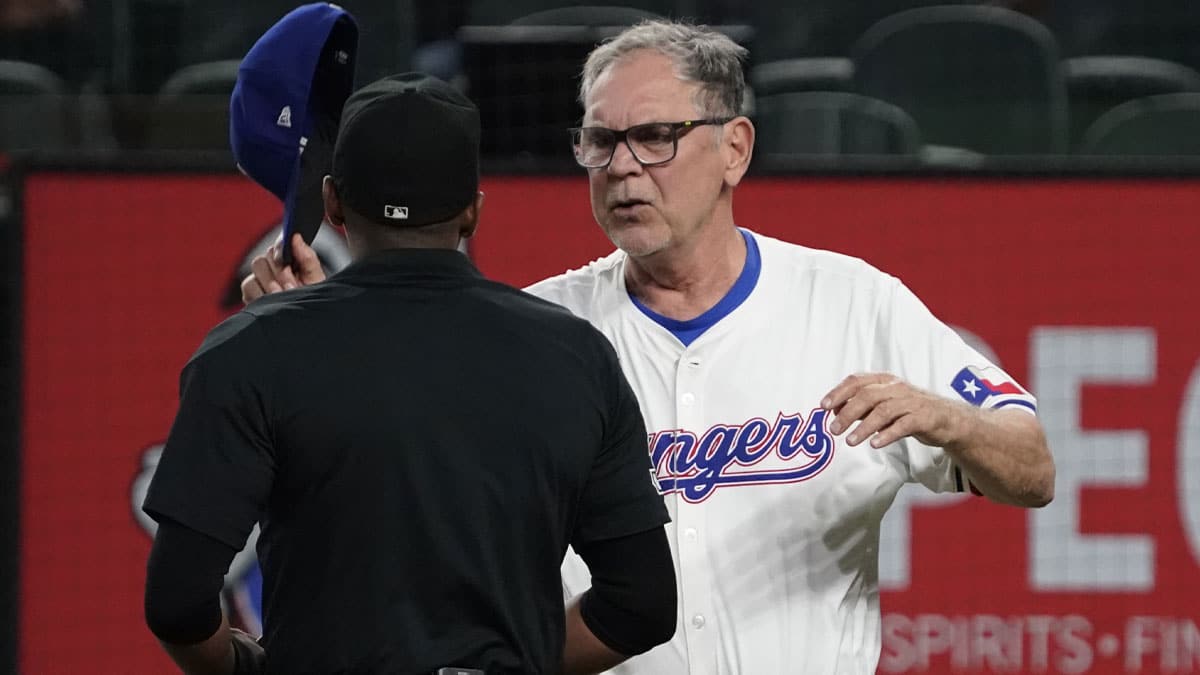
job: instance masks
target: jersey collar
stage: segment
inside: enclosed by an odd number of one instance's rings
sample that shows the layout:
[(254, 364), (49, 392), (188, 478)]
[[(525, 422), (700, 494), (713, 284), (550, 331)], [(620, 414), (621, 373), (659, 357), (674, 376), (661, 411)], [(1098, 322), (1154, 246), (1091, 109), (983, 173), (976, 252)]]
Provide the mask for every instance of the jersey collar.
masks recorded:
[(356, 260), (330, 279), (345, 282), (357, 282), (375, 279), (470, 278), (484, 278), (469, 258), (457, 250), (445, 249), (415, 249), (409, 248), (378, 251)]
[(629, 298), (640, 311), (674, 335), (686, 347), (742, 304), (749, 296), (755, 287), (761, 271), (761, 258), (756, 240), (748, 231), (738, 228), (746, 244), (746, 257), (743, 269), (726, 295), (711, 308), (699, 316), (685, 321), (668, 318), (653, 311), (630, 293)]

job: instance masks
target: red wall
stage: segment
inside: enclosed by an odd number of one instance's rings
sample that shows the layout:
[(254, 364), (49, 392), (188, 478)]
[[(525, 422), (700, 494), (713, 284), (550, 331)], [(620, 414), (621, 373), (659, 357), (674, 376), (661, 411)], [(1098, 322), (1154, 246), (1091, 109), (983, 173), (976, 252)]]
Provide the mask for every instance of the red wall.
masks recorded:
[[(1041, 410), (1065, 448), (1082, 434), (1124, 433), (1119, 442), (1076, 443), (1060, 459), (1059, 499), (1041, 514), (999, 507), (977, 498), (928, 503), (901, 500), (888, 522), (904, 534), (882, 565), (885, 644), (881, 672), (1200, 672), (1200, 318), (1197, 312), (1200, 180), (780, 178), (751, 180), (737, 191), (736, 215), (743, 227), (803, 244), (850, 253), (902, 278), (941, 318), (978, 336), (1020, 381), (1078, 394), (1040, 400)], [(210, 326), (226, 314), (219, 304), (242, 254), (279, 215), (276, 202), (241, 176), (45, 174), (29, 175), (24, 192), (25, 281), (20, 650), (21, 673), (162, 672), (168, 665), (141, 619), (141, 585), (150, 541), (134, 521), (129, 487), (139, 472), (142, 451), (164, 439), (174, 411), (178, 370)], [(574, 267), (610, 250), (591, 218), (585, 179), (487, 178), (485, 213), (471, 252), (486, 274), (519, 285)], [(1115, 535), (1116, 566), (1146, 562), (1149, 570), (1121, 569), (1089, 588), (1096, 562), (1062, 542), (1093, 542)], [(1073, 387), (1059, 386), (1071, 369), (1130, 371)], [(1085, 363), (1093, 355), (1131, 364)]]

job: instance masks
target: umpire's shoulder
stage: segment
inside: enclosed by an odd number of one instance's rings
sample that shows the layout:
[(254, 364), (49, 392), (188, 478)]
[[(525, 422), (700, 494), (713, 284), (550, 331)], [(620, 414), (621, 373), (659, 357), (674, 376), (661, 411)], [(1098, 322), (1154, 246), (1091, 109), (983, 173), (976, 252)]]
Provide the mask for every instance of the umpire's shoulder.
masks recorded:
[(248, 367), (269, 353), (269, 347), (259, 324), (259, 317), (244, 309), (223, 320), (209, 331), (189, 360), (189, 366), (199, 362), (244, 363)]
[(553, 353), (572, 360), (583, 358), (586, 363), (598, 358), (607, 361), (613, 360), (612, 348), (607, 337), (590, 322), (590, 317), (558, 303), (497, 282), (489, 282), (487, 302), (498, 313), (492, 314), (493, 319), (505, 326), (505, 331), (513, 335), (520, 335), (522, 343), (532, 348), (539, 349), (550, 359)]
[(310, 310), (327, 302), (362, 292), (355, 287), (339, 283), (336, 277), (319, 283), (264, 295), (245, 306), (241, 311), (269, 322), (287, 315), (298, 309)]
[(487, 284), (492, 301), (518, 320), (539, 323), (552, 326), (563, 326), (567, 331), (572, 326), (582, 327), (590, 325), (585, 319), (577, 315), (569, 308), (551, 298), (545, 297), (495, 281), (488, 281)]

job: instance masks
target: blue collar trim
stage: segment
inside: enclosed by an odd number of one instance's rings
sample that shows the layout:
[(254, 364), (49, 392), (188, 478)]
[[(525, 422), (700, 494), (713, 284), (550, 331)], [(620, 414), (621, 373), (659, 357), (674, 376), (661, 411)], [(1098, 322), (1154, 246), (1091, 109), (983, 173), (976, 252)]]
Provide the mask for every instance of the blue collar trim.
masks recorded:
[(654, 312), (631, 294), (630, 299), (637, 308), (647, 316), (676, 336), (684, 346), (688, 346), (702, 334), (741, 305), (749, 296), (756, 286), (761, 270), (761, 259), (757, 244), (753, 236), (745, 230), (739, 229), (746, 245), (746, 259), (742, 272), (725, 296), (714, 306), (697, 317), (684, 321), (669, 318)]

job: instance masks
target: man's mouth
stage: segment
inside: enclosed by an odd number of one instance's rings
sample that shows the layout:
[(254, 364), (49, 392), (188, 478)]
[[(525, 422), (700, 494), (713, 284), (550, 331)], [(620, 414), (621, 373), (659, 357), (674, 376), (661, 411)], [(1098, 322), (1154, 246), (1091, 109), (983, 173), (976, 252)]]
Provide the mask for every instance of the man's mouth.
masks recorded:
[(644, 206), (650, 204), (647, 201), (639, 199), (624, 199), (614, 201), (611, 208), (615, 211), (626, 211), (631, 210), (639, 206)]

